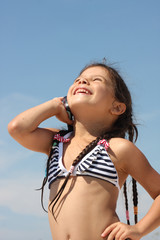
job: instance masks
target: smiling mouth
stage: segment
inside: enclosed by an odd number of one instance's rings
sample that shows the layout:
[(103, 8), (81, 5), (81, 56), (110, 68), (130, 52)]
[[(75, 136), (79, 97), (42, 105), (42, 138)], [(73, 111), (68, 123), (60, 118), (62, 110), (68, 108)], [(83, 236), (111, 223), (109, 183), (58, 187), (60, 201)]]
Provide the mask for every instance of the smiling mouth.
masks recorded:
[(79, 88), (74, 91), (74, 95), (79, 94), (85, 94), (90, 95), (92, 93), (88, 90), (83, 88)]

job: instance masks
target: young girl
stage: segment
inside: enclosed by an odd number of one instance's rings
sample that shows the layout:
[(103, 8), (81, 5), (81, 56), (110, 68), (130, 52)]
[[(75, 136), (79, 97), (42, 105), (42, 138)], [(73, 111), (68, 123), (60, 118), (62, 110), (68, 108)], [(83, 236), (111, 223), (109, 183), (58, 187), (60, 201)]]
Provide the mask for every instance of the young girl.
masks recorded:
[[(123, 240), (127, 239), (138, 240), (156, 228), (160, 225), (160, 176), (150, 165), (146, 158), (132, 142), (134, 138), (136, 139), (138, 134), (137, 129), (132, 120), (132, 104), (130, 94), (124, 82), (118, 73), (112, 68), (104, 64), (98, 63), (85, 67), (69, 89), (67, 97), (69, 107), (64, 102), (64, 97), (56, 98), (28, 110), (15, 117), (9, 124), (8, 129), (11, 136), (23, 146), (34, 151), (45, 153), (49, 156), (47, 164), (46, 173), (43, 183), (42, 190), (48, 179), (50, 194), (48, 211), (49, 219), (52, 235), (54, 240), (98, 240), (103, 239), (114, 240)], [(139, 222), (132, 226), (120, 222), (115, 211), (119, 190), (123, 186), (128, 175), (133, 177), (134, 192), (136, 189), (136, 180), (146, 189), (154, 201), (148, 213)], [(69, 125), (68, 131), (61, 131), (57, 129), (41, 128), (39, 126), (42, 121), (54, 116)], [(137, 216), (137, 200), (135, 196), (134, 200), (135, 210), (135, 216)], [(74, 116), (74, 119), (69, 119), (69, 108)], [(127, 217), (129, 224), (128, 210)]]

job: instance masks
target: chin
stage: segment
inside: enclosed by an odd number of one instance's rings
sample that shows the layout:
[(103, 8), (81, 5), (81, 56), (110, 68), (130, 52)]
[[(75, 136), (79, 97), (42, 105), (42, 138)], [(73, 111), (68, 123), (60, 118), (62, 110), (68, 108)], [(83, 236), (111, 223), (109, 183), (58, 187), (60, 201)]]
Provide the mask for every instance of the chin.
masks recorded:
[(68, 98), (68, 102), (70, 109), (72, 106), (76, 106), (85, 105), (83, 104), (87, 105), (89, 102), (87, 96), (78, 95), (80, 96), (76, 95), (71, 98)]

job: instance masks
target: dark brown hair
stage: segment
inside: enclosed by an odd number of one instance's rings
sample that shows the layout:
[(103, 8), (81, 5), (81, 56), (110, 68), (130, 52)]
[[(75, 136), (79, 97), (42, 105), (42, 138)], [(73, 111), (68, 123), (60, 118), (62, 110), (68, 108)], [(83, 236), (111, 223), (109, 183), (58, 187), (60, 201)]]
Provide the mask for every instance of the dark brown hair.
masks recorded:
[[(86, 147), (77, 157), (73, 162), (71, 165), (76, 166), (86, 154), (94, 148), (100, 139), (104, 139), (108, 140), (115, 137), (127, 138), (128, 140), (132, 142), (137, 140), (138, 135), (138, 131), (136, 126), (133, 121), (132, 99), (129, 91), (124, 81), (117, 71), (114, 68), (103, 63), (93, 63), (84, 67), (80, 73), (80, 75), (87, 69), (93, 67), (99, 66), (105, 68), (108, 72), (113, 85), (115, 97), (118, 101), (124, 103), (126, 106), (126, 111), (121, 115), (118, 118), (110, 131), (102, 135), (104, 136), (99, 136), (87, 146)], [(55, 197), (51, 202), (49, 206), (49, 208), (52, 204), (52, 213), (54, 208), (54, 207), (57, 202), (59, 199), (66, 185), (70, 175), (70, 173), (69, 173), (64, 182), (61, 188)], [(47, 162), (46, 175), (43, 181), (42, 186), (42, 191), (41, 198), (42, 206), (45, 211), (43, 204), (43, 190), (48, 178), (48, 174), (50, 158), (54, 153), (51, 151), (50, 155)], [(133, 178), (132, 180), (133, 186), (133, 198), (134, 208), (137, 209), (137, 205), (138, 201), (137, 192), (136, 182)], [(128, 209), (127, 190), (127, 186), (125, 181), (124, 188), (125, 204), (126, 208), (127, 218), (127, 223), (130, 224), (130, 222), (128, 218)], [(68, 132), (72, 130), (69, 126), (69, 130), (63, 131), (59, 131), (62, 136), (66, 134)], [(137, 211), (133, 211), (135, 212), (135, 222), (137, 222)]]

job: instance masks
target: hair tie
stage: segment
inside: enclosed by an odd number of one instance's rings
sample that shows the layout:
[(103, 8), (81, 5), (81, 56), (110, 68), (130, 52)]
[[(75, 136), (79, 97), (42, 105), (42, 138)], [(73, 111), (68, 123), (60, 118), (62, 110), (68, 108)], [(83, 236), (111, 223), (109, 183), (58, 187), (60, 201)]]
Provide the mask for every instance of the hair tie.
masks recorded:
[(73, 173), (75, 167), (72, 165), (70, 168), (69, 173), (73, 174), (71, 173)]
[(137, 215), (138, 211), (138, 207), (136, 206), (134, 206), (134, 214)]
[(129, 212), (130, 211), (126, 210), (126, 219), (129, 220)]
[(65, 138), (62, 136), (59, 135), (61, 134), (56, 134), (54, 137), (54, 139), (59, 141), (60, 142), (65, 142), (63, 143), (68, 142), (71, 140), (69, 138)]
[(103, 145), (107, 151), (108, 147), (109, 149), (110, 144), (104, 139), (100, 140), (97, 144), (98, 145)]

